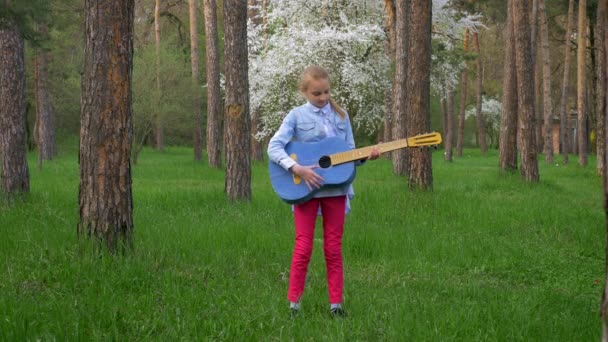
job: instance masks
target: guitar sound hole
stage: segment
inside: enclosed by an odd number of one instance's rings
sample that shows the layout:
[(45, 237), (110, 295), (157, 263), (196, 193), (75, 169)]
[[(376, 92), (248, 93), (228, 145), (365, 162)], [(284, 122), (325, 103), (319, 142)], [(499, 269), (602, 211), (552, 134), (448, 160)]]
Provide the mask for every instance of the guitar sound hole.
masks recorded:
[(322, 168), (329, 168), (331, 165), (331, 160), (329, 156), (322, 156), (319, 160), (319, 166)]

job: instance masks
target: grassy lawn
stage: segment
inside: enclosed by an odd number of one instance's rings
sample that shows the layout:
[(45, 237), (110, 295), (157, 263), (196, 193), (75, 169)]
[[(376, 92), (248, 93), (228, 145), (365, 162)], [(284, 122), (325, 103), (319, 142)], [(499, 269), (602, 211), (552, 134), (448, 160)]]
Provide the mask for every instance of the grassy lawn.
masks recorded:
[(599, 303), (605, 275), (605, 238), (601, 179), (595, 175), (595, 159), (584, 169), (572, 157), (570, 165), (540, 163), (540, 184), (523, 183), (518, 174), (500, 175), (496, 150), (483, 157), (471, 149), (453, 163), (443, 162), (442, 150), (434, 153), (434, 192), (407, 192), (405, 179), (393, 175), (389, 160), (370, 162), (358, 169), (352, 213), (347, 217), (344, 241), (346, 319), (330, 319), (320, 227), (319, 225), (300, 316), (289, 318), (286, 291), (293, 239), (292, 216), (289, 206), (281, 202), (272, 191), (264, 162), (253, 165), (252, 202), (231, 205), (223, 196), (224, 173), (193, 161), (191, 149), (170, 147), (164, 154), (145, 149), (133, 169), (135, 230), (135, 252), (126, 256), (98, 255), (77, 240), (78, 202), (78, 168), (76, 152), (63, 155), (45, 164), (42, 171), (35, 169), (35, 155), (30, 155), (31, 193), (26, 201), (0, 210), (0, 340), (261, 340), (488, 340), (591, 341), (600, 339)]

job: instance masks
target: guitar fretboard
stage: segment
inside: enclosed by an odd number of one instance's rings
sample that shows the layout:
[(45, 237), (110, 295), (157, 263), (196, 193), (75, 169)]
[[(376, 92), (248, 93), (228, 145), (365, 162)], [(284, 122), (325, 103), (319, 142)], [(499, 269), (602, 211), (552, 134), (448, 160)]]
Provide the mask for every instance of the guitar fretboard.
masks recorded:
[(362, 159), (367, 158), (375, 146), (381, 154), (395, 150), (403, 148), (408, 147), (408, 139), (400, 139), (389, 142), (378, 144), (379, 145), (365, 147), (348, 151), (333, 154), (329, 156), (331, 160), (331, 165), (338, 165), (344, 163)]

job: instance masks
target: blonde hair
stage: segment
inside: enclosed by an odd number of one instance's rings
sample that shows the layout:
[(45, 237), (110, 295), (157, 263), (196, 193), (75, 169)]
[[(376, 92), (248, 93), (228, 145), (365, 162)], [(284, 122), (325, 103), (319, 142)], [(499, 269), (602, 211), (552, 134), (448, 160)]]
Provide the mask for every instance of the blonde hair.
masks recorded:
[[(302, 76), (299, 83), (298, 88), (302, 93), (306, 91), (311, 80), (329, 80), (329, 75), (327, 71), (323, 68), (317, 65), (307, 66), (303, 72)], [(330, 96), (329, 101), (331, 106), (333, 110), (339, 114), (341, 118), (345, 118), (346, 114), (344, 110), (338, 105), (336, 103)]]

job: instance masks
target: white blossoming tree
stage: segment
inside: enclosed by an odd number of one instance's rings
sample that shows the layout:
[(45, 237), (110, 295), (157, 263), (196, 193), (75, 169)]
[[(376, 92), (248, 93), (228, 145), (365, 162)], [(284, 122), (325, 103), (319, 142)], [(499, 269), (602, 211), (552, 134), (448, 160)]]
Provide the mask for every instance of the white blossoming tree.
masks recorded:
[[(490, 97), (482, 96), (482, 113), (483, 113), (486, 125), (486, 132), (490, 140), (490, 145), (496, 145), (499, 134), (500, 125), (502, 109), (502, 105), (501, 101), (495, 99)], [(465, 118), (474, 117), (476, 116), (476, 109), (474, 105), (468, 107), (465, 113)]]
[[(384, 26), (384, 0), (267, 0), (265, 9), (259, 12), (265, 20), (250, 20), (248, 31), (249, 56), (250, 110), (260, 113), (260, 127), (253, 128), (257, 138), (262, 139), (274, 133), (290, 109), (304, 102), (297, 90), (297, 83), (301, 73), (306, 66), (313, 64), (322, 66), (330, 72), (333, 99), (349, 112), (355, 126), (369, 133), (374, 132), (381, 124), (385, 114), (384, 97), (386, 89), (390, 86), (391, 63), (383, 47), (387, 37)], [(447, 0), (433, 0), (433, 15), (434, 38), (441, 43), (445, 51), (454, 49), (456, 37), (461, 37), (465, 28), (473, 29), (481, 26), (478, 15), (464, 15), (450, 8)], [(434, 57), (432, 88), (443, 87), (447, 84), (456, 85), (463, 60), (452, 56)]]

